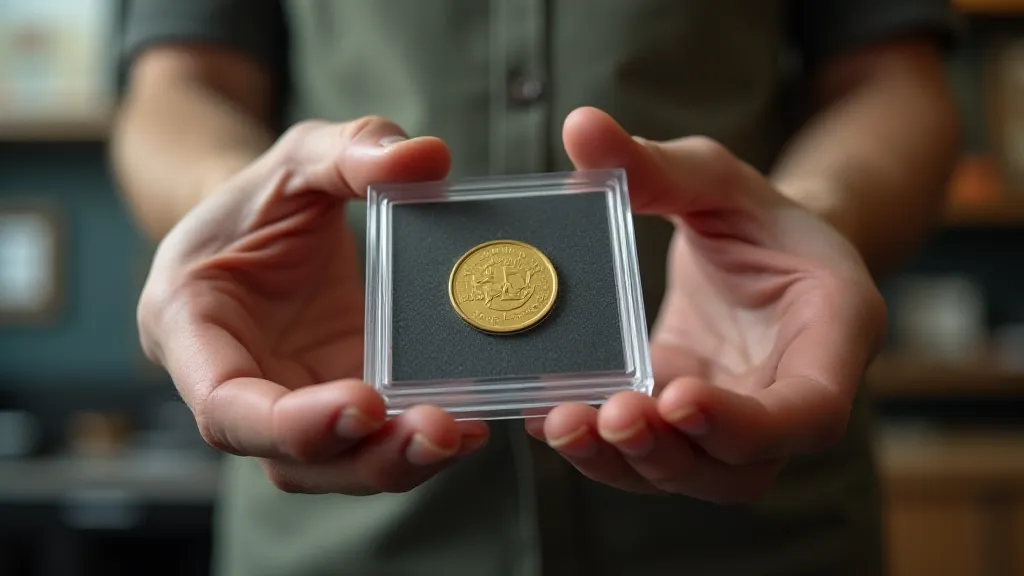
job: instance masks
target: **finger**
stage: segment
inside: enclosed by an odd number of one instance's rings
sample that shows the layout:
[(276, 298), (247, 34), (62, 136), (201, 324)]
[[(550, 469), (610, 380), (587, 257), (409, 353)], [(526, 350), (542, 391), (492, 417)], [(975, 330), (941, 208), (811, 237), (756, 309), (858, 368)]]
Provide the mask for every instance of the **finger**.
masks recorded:
[[(182, 397), (192, 410), (203, 438), (217, 450), (237, 455), (306, 461), (332, 456), (357, 439), (373, 432), (385, 423), (384, 401), (374, 389), (359, 380), (349, 379), (314, 385), (304, 382), (269, 382), (247, 347), (234, 337), (234, 333), (246, 333), (246, 326), (233, 326), (232, 330), (210, 323), (195, 320), (207, 316), (212, 302), (209, 298), (194, 297), (181, 299), (179, 307), (165, 312), (161, 333), (175, 335), (162, 342), (158, 352)], [(258, 348), (259, 342), (251, 342), (248, 346)]]
[(374, 435), (329, 463), (308, 465), (278, 461), (265, 462), (264, 467), (271, 481), (283, 491), (315, 494), (340, 493), (353, 495), (386, 492), (395, 493), (408, 491), (435, 475), (461, 454), (464, 435), (479, 448), (481, 437), (486, 437), (486, 427), (476, 423), (462, 427), (440, 409), (420, 405), (411, 409), (389, 422)]
[(673, 382), (663, 390), (658, 399), (658, 411), (664, 420), (691, 439), (710, 455), (728, 464), (739, 465), (778, 459), (812, 452), (834, 443), (845, 429), (849, 411), (833, 392), (819, 382), (804, 378), (781, 380), (762, 390), (746, 394), (711, 385), (699, 379), (683, 378)]
[(597, 409), (581, 404), (565, 404), (557, 407), (551, 411), (545, 419), (544, 432), (547, 443), (558, 452), (580, 472), (593, 480), (624, 490), (645, 493), (653, 492), (651, 486), (632, 468), (615, 448), (600, 438), (597, 433)]
[(292, 158), (297, 171), (290, 180), (288, 190), (319, 190), (347, 198), (364, 197), (367, 188), (371, 183), (390, 182), (432, 181), (443, 179), (449, 171), (451, 162), (450, 152), (442, 140), (431, 137), (408, 138), (399, 126), (383, 118), (371, 116), (345, 124), (319, 123), (302, 125), (282, 140), (282, 146)]
[(546, 417), (546, 416), (537, 416), (528, 418), (524, 422), (524, 426), (527, 433), (533, 438), (542, 442), (547, 442), (544, 430)]
[(614, 396), (598, 412), (598, 432), (604, 440), (619, 450), (633, 469), (655, 488), (670, 493), (682, 492), (693, 470), (695, 457), (692, 446), (680, 433), (665, 422), (658, 413), (655, 400), (643, 394), (628, 392)]
[(461, 437), (461, 444), (456, 456), (459, 457), (467, 456), (472, 454), (478, 452), (486, 446), (489, 440), (489, 428), (485, 422), (479, 421), (458, 421), (457, 423)]
[(732, 466), (710, 457), (661, 417), (654, 399), (642, 394), (627, 392), (613, 397), (598, 413), (598, 430), (604, 440), (618, 449), (633, 468), (652, 487), (665, 493), (682, 494), (703, 500), (719, 503), (745, 502), (754, 499), (770, 485), (779, 468), (777, 461), (748, 465)]
[(679, 310), (680, 303), (675, 300), (666, 300), (659, 315), (655, 330), (653, 330), (650, 345), (650, 352), (655, 381), (653, 397), (657, 398), (664, 387), (671, 383), (673, 376), (685, 375), (706, 378), (713, 368), (707, 359), (685, 348), (686, 343), (681, 341), (671, 329), (665, 330), (661, 325), (673, 322), (677, 323), (685, 316), (684, 312)]
[(567, 153), (577, 169), (599, 169), (622, 168), (627, 174), (633, 211), (640, 213), (671, 214), (686, 218), (693, 217), (704, 211), (718, 211), (738, 206), (740, 197), (734, 192), (748, 188), (740, 184), (749, 176), (749, 169), (718, 143), (704, 137), (686, 137), (661, 144), (630, 136), (613, 118), (599, 110), (585, 107), (573, 111), (563, 123), (563, 140)]
[(551, 412), (553, 407), (541, 407), (539, 408), (531, 408), (525, 409), (521, 412), (524, 422), (525, 431), (532, 437), (542, 442), (546, 442), (544, 430), (546, 416)]
[(219, 385), (200, 403), (197, 418), (204, 436), (212, 445), (223, 451), (240, 455), (308, 462), (324, 461), (334, 457), (358, 441), (374, 433), (385, 424), (385, 409), (382, 399), (371, 387), (358, 380), (346, 380), (304, 387), (291, 391), (279, 385), (257, 378), (235, 378)]

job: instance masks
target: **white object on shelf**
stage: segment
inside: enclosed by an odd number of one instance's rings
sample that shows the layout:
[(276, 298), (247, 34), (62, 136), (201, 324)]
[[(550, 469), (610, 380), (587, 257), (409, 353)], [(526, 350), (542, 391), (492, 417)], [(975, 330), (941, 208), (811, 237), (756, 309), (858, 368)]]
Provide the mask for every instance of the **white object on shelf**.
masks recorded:
[(35, 450), (41, 433), (38, 421), (30, 414), (24, 411), (0, 410), (0, 458), (22, 457), (31, 453)]
[(896, 317), (895, 328), (897, 345), (902, 352), (938, 361), (960, 362), (976, 358), (984, 349), (987, 339), (986, 305), (984, 296), (979, 286), (968, 277), (957, 275), (906, 278), (902, 281), (895, 305)]

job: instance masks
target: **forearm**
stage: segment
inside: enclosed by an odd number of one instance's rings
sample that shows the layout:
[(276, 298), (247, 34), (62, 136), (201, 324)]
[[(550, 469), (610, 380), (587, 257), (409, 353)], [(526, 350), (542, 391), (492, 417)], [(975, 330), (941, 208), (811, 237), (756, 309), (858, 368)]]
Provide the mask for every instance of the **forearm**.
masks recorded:
[(911, 57), (909, 62), (901, 61), (867, 76), (816, 115), (791, 143), (771, 177), (780, 191), (828, 220), (858, 248), (875, 276), (882, 275), (901, 265), (924, 238), (942, 211), (947, 183), (957, 152), (957, 118), (939, 65), (932, 62), (922, 66)]
[(120, 187), (135, 218), (152, 237), (160, 238), (197, 203), (226, 179), (258, 157), (271, 143), (273, 138), (265, 123), (242, 111), (216, 92), (197, 83), (183, 82), (165, 90), (140, 89), (127, 97), (117, 121), (112, 144), (113, 163)]

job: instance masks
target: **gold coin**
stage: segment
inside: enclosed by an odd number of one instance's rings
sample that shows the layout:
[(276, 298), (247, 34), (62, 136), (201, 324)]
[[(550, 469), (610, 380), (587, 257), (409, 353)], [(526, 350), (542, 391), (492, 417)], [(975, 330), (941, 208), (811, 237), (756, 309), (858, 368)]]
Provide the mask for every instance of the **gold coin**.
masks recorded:
[(547, 257), (535, 247), (513, 240), (495, 240), (475, 246), (460, 258), (451, 272), (449, 283), (449, 294), (451, 303), (458, 315), (470, 325), (485, 332), (500, 334), (514, 333), (529, 329), (544, 319), (551, 310), (557, 297), (558, 281), (556, 270)]

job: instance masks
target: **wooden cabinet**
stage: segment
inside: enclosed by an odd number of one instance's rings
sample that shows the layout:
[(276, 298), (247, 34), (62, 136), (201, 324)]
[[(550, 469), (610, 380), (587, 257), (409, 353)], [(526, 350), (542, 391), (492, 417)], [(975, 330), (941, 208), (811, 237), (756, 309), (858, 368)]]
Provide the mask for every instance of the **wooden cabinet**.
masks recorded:
[(1024, 574), (1024, 501), (1018, 500), (1013, 507), (1011, 517), (1011, 543), (1010, 560), (1010, 574)]
[(960, 576), (985, 574), (977, 568), (984, 567), (988, 556), (985, 539), (986, 518), (983, 510), (967, 501), (902, 501), (896, 500), (888, 511), (889, 552), (891, 576), (916, 575), (943, 576)]
[(1024, 437), (999, 434), (918, 435), (884, 434), (880, 442), (879, 454), (887, 501), (887, 528), (890, 576), (1024, 576)]

